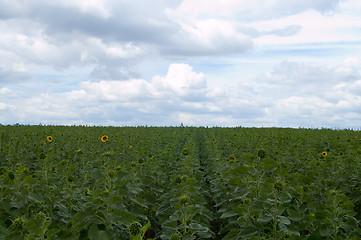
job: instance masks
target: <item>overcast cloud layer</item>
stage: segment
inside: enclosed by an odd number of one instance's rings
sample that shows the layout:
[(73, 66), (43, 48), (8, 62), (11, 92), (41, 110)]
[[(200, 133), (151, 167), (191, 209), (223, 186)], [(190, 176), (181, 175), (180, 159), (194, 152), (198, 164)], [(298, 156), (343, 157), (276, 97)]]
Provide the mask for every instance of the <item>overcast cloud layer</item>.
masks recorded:
[(257, 126), (361, 128), (361, 15), (361, 2), (357, 0), (268, 0), (226, 0), (222, 1), (188, 0), (121, 1), (111, 0), (46, 1), (42, 0), (0, 0), (0, 124), (34, 124), (145, 125), (167, 126), (174, 125), (217, 126)]

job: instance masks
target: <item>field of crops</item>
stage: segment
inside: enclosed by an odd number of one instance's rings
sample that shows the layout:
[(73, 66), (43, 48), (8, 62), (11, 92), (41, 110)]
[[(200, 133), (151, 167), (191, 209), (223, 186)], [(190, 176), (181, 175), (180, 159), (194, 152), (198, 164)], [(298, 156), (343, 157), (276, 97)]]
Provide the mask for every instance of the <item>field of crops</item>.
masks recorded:
[(138, 127), (28, 126), (0, 126), (0, 239), (139, 239), (321, 239), (361, 239), (361, 132), (351, 130), (254, 128)]

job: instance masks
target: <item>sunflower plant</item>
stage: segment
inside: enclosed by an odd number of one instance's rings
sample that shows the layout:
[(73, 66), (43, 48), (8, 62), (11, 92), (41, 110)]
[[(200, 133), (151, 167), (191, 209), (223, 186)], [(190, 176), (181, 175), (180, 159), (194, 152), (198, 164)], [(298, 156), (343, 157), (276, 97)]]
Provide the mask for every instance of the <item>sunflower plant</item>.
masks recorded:
[[(128, 227), (128, 231), (130, 235), (130, 240), (142, 240), (145, 234), (151, 225), (150, 222), (149, 222), (143, 226), (142, 225), (142, 224), (138, 222), (134, 222)], [(148, 238), (148, 239), (152, 240), (149, 238)]]
[(100, 136), (102, 137), (100, 138), (103, 143), (104, 141), (104, 143), (108, 141), (109, 139), (107, 135), (102, 135), (104, 136)]

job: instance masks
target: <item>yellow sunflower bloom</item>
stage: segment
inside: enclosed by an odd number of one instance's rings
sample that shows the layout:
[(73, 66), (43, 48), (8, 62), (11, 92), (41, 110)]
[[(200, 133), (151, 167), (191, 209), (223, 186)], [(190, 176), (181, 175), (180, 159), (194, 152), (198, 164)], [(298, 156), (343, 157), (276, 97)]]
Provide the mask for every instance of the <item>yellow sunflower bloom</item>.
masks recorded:
[(103, 135), (101, 138), (102, 143), (103, 142), (107, 142), (109, 139), (107, 135)]
[(327, 152), (323, 151), (325, 152), (322, 152), (322, 156), (325, 157), (327, 156)]
[(52, 136), (48, 136), (47, 139), (48, 142), (52, 142), (53, 140)]

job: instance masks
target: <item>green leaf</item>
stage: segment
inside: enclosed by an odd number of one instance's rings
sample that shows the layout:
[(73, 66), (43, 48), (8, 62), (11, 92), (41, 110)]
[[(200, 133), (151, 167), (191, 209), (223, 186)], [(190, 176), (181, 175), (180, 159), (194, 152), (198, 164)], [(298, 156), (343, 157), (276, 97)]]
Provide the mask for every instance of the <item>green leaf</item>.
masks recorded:
[(238, 196), (230, 199), (227, 201), (229, 201), (244, 200), (247, 196), (248, 194), (249, 196), (249, 192), (247, 192), (241, 196)]
[(292, 224), (291, 223), (291, 222), (287, 217), (283, 216), (277, 216), (278, 222), (282, 223), (286, 225)]
[(354, 205), (350, 200), (346, 199), (345, 200), (344, 199), (340, 205), (340, 208), (346, 213), (351, 216), (358, 214), (354, 211)]
[(79, 228), (83, 228), (84, 226), (88, 226), (88, 225), (92, 219), (96, 219), (98, 218), (94, 218), (94, 212), (92, 211), (83, 211), (85, 212), (80, 212), (74, 215), (73, 220), (75, 225), (79, 227)]
[(51, 228), (53, 229), (49, 229), (46, 231), (46, 235), (47, 239), (57, 239), (57, 237), (59, 237), (57, 233), (61, 231), (60, 229), (56, 228)]
[(264, 224), (266, 224), (272, 221), (273, 217), (269, 215), (270, 216), (265, 215), (261, 215), (257, 220), (258, 223), (266, 225)]
[(231, 211), (227, 212), (226, 212), (222, 214), (220, 218), (227, 218), (231, 217), (238, 216), (238, 213), (233, 212)]
[(144, 202), (140, 199), (139, 200), (135, 198), (131, 197), (128, 197), (129, 200), (138, 205), (144, 208), (148, 208), (147, 207), (146, 203), (142, 203)]
[(208, 232), (209, 230), (209, 228), (200, 224), (196, 223), (192, 223), (188, 225), (189, 228), (195, 231), (199, 231)]
[(282, 203), (290, 203), (292, 199), (292, 196), (287, 192), (282, 192), (279, 197), (279, 201)]
[(179, 211), (175, 211), (172, 215), (169, 216), (169, 221), (179, 221), (177, 220), (181, 219), (181, 213)]
[(300, 213), (296, 211), (291, 209), (287, 209), (287, 212), (289, 216), (289, 219), (293, 221), (299, 221), (303, 219)]
[(14, 240), (25, 239), (25, 237), (23, 233), (17, 232), (13, 232), (11, 233), (4, 238), (6, 240)]
[(212, 238), (214, 235), (214, 233), (210, 231), (208, 232), (197, 232), (197, 235), (203, 239)]
[(99, 226), (93, 224), (93, 225), (90, 226), (88, 232), (88, 236), (90, 240), (110, 240), (114, 237), (112, 233), (107, 231), (101, 230), (97, 227)]
[(347, 217), (346, 221), (345, 222), (345, 226), (344, 228), (352, 229), (356, 229), (357, 227), (358, 222), (356, 218), (352, 217)]
[(1, 225), (0, 226), (0, 239), (4, 239), (2, 238), (7, 235), (9, 231), (10, 230), (5, 227)]
[(23, 180), (24, 182), (30, 185), (32, 185), (36, 183), (38, 181), (36, 179), (31, 176), (25, 176)]
[(28, 194), (28, 198), (33, 201), (39, 203), (41, 202), (41, 198), (37, 195), (31, 192)]
[(185, 234), (182, 236), (182, 240), (192, 240), (196, 239), (196, 236), (194, 236), (190, 234)]
[(261, 164), (261, 168), (266, 171), (273, 171), (277, 169), (279, 163), (274, 161), (275, 160), (269, 159), (264, 159), (262, 163)]
[(241, 167), (238, 167), (234, 169), (229, 172), (231, 176), (232, 175), (241, 175), (248, 174), (248, 167), (244, 166), (239, 166)]
[(133, 221), (137, 220), (136, 219), (133, 215), (128, 212), (124, 210), (125, 211), (119, 211), (117, 212), (121, 218), (121, 223), (125, 225), (130, 225)]
[(299, 231), (296, 225), (292, 224), (288, 226), (284, 224), (280, 223), (279, 226), (282, 231), (286, 233), (291, 235), (295, 235), (299, 237), (300, 235)]
[(144, 236), (146, 232), (149, 228), (151, 225), (151, 224), (149, 221), (147, 224), (142, 227), (142, 236)]
[(239, 236), (243, 238), (244, 240), (244, 238), (248, 238), (252, 236), (253, 235), (257, 234), (258, 230), (256, 227), (252, 226), (248, 226), (244, 228), (239, 232)]
[(231, 231), (226, 234), (223, 238), (223, 240), (232, 240), (239, 239), (238, 236), (239, 230), (237, 229), (232, 229)]
[(332, 226), (331, 225), (323, 224), (321, 225), (319, 230), (321, 235), (324, 236), (332, 236), (330, 235), (334, 234), (334, 230)]

